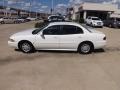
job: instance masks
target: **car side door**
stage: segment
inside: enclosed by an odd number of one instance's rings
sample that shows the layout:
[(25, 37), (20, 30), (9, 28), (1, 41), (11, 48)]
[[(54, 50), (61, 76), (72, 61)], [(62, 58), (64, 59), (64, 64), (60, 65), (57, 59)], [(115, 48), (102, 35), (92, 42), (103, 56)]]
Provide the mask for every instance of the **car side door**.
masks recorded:
[(10, 23), (11, 20), (9, 16), (7, 19), (7, 23), (10, 24), (11, 22)]
[(80, 27), (71, 25), (62, 25), (61, 28), (61, 34), (62, 32), (60, 39), (60, 49), (65, 49), (76, 50), (80, 42), (82, 41), (83, 31)]
[(52, 49), (59, 49), (59, 43), (60, 39), (59, 38), (60, 26), (56, 25), (52, 26), (51, 26), (47, 28), (40, 32), (44, 33), (41, 35), (37, 35), (35, 44), (37, 49), (49, 49), (47, 50)]

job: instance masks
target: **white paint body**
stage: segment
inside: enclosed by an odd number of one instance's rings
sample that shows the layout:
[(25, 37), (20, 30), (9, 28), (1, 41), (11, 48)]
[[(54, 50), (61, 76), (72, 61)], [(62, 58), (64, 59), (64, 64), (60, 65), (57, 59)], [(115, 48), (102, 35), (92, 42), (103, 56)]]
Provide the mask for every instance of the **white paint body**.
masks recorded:
[[(85, 41), (89, 41), (93, 43), (94, 47), (94, 49), (96, 49), (103, 48), (106, 44), (106, 40), (104, 40), (102, 39), (106, 36), (101, 32), (93, 30), (91, 30), (91, 32), (85, 28), (81, 25), (76, 23), (70, 22), (53, 22), (55, 23), (50, 23), (47, 27), (42, 30), (37, 34), (33, 35), (32, 32), (32, 31), (36, 29), (32, 29), (17, 33), (11, 36), (10, 39), (14, 40), (14, 42), (10, 41), (8, 41), (9, 46), (14, 47), (12, 48), (18, 49), (18, 43), (23, 40), (26, 40), (32, 43), (36, 50), (62, 50), (73, 51), (77, 51), (79, 44)], [(41, 34), (44, 30), (45, 29), (51, 26), (55, 26), (53, 25), (70, 25), (80, 27), (83, 31), (85, 33), (81, 34), (77, 34), (65, 35), (47, 35), (41, 36)]]

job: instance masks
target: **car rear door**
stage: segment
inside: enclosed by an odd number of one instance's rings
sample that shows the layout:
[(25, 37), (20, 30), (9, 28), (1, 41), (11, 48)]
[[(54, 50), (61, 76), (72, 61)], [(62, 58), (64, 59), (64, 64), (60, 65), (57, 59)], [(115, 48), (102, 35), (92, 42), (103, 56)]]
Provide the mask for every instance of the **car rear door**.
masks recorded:
[(69, 25), (62, 25), (61, 28), (62, 36), (61, 34), (60, 41), (60, 49), (72, 49), (70, 50), (75, 49), (77, 48), (79, 43), (82, 41), (83, 31), (80, 27)]

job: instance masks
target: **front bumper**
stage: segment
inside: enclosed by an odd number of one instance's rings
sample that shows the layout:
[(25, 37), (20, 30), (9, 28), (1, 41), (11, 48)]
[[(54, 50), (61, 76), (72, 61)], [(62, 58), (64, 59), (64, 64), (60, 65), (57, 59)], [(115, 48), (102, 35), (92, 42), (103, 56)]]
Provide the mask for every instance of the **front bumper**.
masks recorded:
[(8, 41), (8, 45), (13, 48), (18, 49), (18, 45), (17, 42), (14, 42)]
[(92, 24), (94, 25), (92, 26), (96, 26), (101, 27), (103, 26), (103, 23), (97, 22)]

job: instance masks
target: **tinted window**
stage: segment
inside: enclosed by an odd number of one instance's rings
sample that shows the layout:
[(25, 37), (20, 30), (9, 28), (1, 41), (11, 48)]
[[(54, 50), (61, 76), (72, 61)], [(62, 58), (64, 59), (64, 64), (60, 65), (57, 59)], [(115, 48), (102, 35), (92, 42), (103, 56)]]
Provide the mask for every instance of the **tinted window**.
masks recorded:
[(56, 25), (57, 26), (53, 26), (46, 28), (48, 29), (45, 29), (43, 33), (45, 34), (43, 35), (59, 35), (60, 33), (60, 26)]
[(42, 25), (41, 26), (41, 27), (35, 30), (33, 30), (32, 34), (37, 34), (38, 33), (46, 27), (48, 26), (48, 24), (44, 24)]
[(63, 17), (57, 16), (51, 16), (50, 19), (53, 20), (64, 20)]
[(64, 34), (79, 34), (83, 33), (83, 30), (81, 28), (74, 26), (67, 25), (63, 25), (62, 28), (62, 32), (61, 30), (62, 34), (66, 35)]
[(91, 17), (88, 17), (88, 19), (91, 19)]
[(110, 18), (110, 20), (114, 20), (114, 18)]
[(117, 18), (116, 21), (120, 21), (120, 18)]
[(3, 19), (7, 19), (9, 18), (5, 18)]
[(101, 20), (98, 18), (92, 18), (92, 20)]

